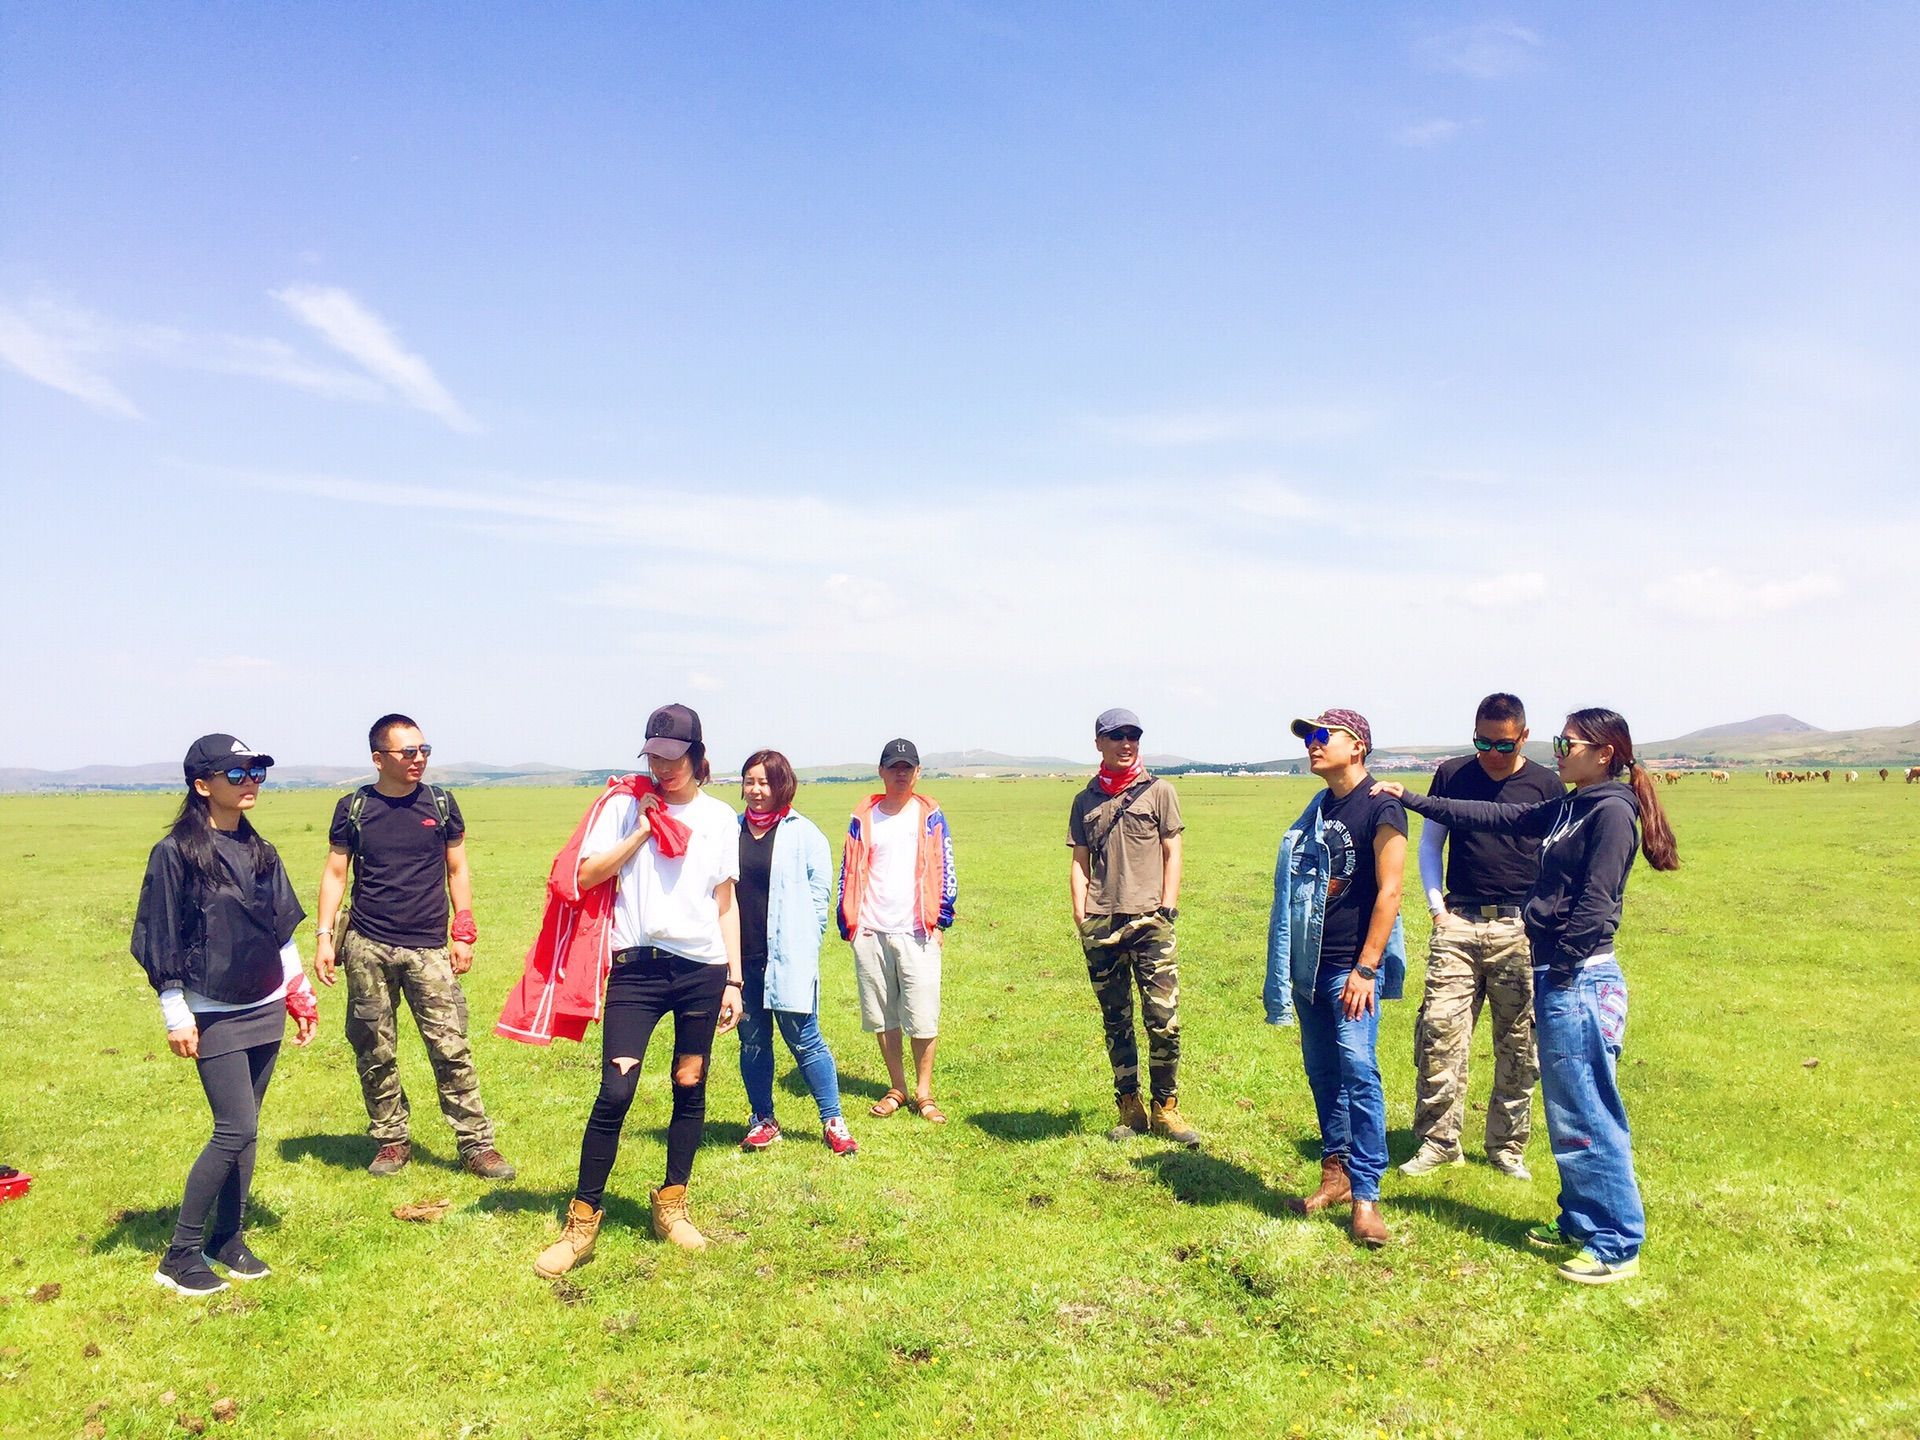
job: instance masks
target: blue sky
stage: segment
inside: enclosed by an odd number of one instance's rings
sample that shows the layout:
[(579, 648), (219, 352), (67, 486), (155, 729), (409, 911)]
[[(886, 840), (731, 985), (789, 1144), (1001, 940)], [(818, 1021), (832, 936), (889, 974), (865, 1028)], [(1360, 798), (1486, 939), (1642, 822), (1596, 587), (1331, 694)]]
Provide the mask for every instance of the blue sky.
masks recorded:
[(1571, 706), (1613, 704), (1647, 740), (1774, 709), (1837, 727), (1917, 719), (1920, 252), (1920, 9), (1910, 6), (547, 6), (10, 6), (0, 11), (0, 462), (8, 536), (0, 652), (16, 698), (0, 715), (0, 765), (167, 759), (203, 730), (230, 729), (290, 760), (353, 760), (372, 714), (411, 711), (448, 757), (620, 764), (655, 703), (694, 703), (721, 756), (772, 743), (804, 763), (861, 759), (894, 732), (949, 746), (1082, 755), (1096, 711), (1123, 702), (1147, 718), (1150, 748), (1223, 760), (1291, 753), (1285, 719), (1333, 703), (1365, 709), (1383, 745), (1463, 736), (1482, 692), (1518, 690), (1544, 730)]

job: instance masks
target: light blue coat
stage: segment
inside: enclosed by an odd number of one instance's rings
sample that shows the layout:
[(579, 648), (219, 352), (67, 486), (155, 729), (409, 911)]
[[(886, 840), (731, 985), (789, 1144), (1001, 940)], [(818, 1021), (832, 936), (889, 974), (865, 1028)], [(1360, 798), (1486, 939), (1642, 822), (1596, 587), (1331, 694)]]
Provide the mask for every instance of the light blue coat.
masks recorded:
[(820, 943), (832, 911), (833, 870), (829, 843), (819, 828), (800, 814), (790, 813), (775, 830), (770, 870), (767, 929), (769, 954), (764, 1001), (768, 1009), (807, 1014), (817, 1014), (819, 1003)]
[[(1276, 863), (1263, 1000), (1266, 1022), (1273, 1025), (1293, 1025), (1296, 1003), (1311, 1003), (1320, 959), (1332, 856), (1324, 837), (1323, 807), (1328, 791), (1317, 794), (1282, 838)], [(1378, 997), (1382, 1001), (1402, 998), (1405, 974), (1405, 946), (1402, 922), (1397, 915), (1383, 954)]]

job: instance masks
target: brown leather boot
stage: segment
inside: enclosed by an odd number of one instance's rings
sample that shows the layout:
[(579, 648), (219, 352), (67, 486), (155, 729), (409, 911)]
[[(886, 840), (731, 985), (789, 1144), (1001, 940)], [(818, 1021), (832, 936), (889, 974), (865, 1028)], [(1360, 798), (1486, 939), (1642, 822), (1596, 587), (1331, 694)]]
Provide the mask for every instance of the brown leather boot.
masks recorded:
[(541, 1252), (534, 1263), (536, 1274), (547, 1279), (558, 1278), (591, 1256), (603, 1216), (602, 1210), (592, 1208), (576, 1197), (570, 1201), (562, 1233), (558, 1240)]
[(1286, 1204), (1297, 1214), (1313, 1214), (1330, 1206), (1348, 1202), (1351, 1198), (1351, 1184), (1344, 1164), (1339, 1157), (1325, 1157), (1322, 1163), (1322, 1177), (1319, 1189), (1306, 1197), (1289, 1199)]
[(1148, 1134), (1151, 1126), (1148, 1114), (1137, 1092), (1117, 1096), (1118, 1123), (1108, 1134), (1109, 1140), (1123, 1141)]
[(1381, 1218), (1377, 1202), (1356, 1199), (1352, 1202), (1351, 1233), (1355, 1241), (1369, 1248), (1376, 1249), (1384, 1247), (1388, 1241), (1388, 1232)]
[(687, 1186), (664, 1186), (651, 1192), (652, 1224), (657, 1237), (689, 1251), (700, 1251), (707, 1247), (707, 1240), (688, 1218)]
[(1177, 1108), (1177, 1096), (1170, 1096), (1163, 1102), (1156, 1100), (1152, 1102), (1150, 1125), (1151, 1132), (1191, 1149), (1199, 1148), (1201, 1137), (1183, 1118)]

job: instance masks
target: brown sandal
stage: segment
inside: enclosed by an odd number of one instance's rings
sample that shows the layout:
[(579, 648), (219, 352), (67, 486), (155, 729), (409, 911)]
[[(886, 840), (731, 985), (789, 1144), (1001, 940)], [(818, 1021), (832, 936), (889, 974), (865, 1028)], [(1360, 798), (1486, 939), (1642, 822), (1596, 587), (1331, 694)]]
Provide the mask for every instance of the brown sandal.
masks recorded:
[(946, 1124), (948, 1119), (931, 1098), (914, 1102), (918, 1113), (923, 1119), (935, 1124)]
[(883, 1097), (870, 1107), (870, 1115), (879, 1118), (889, 1117), (908, 1102), (908, 1096), (899, 1088), (889, 1088)]

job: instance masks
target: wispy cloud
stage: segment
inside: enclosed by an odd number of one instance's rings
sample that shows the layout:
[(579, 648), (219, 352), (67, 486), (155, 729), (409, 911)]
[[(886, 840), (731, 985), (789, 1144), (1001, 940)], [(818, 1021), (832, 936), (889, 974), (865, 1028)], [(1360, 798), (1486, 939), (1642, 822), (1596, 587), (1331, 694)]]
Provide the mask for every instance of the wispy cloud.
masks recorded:
[(1495, 80), (1515, 74), (1532, 65), (1544, 43), (1538, 32), (1509, 22), (1486, 22), (1424, 37), (1414, 45), (1417, 58), (1429, 68), (1482, 80)]
[(109, 379), (82, 365), (74, 348), (12, 307), (0, 305), (0, 361), (32, 380), (80, 400), (98, 412), (126, 419), (143, 419), (140, 409)]
[(1537, 571), (1501, 573), (1466, 584), (1461, 588), (1461, 597), (1466, 604), (1477, 609), (1501, 609), (1538, 602), (1547, 596), (1548, 586), (1545, 574)]
[(1317, 444), (1347, 438), (1366, 430), (1372, 417), (1357, 407), (1333, 405), (1279, 405), (1266, 407), (1212, 408), (1150, 412), (1132, 415), (1084, 417), (1080, 425), (1087, 433), (1108, 441), (1151, 447), (1178, 448), (1253, 442), (1272, 444)]
[(1479, 121), (1462, 121), (1448, 118), (1436, 117), (1408, 125), (1395, 132), (1394, 141), (1405, 148), (1432, 149), (1448, 144), (1478, 125)]
[(1733, 621), (1765, 618), (1801, 608), (1841, 593), (1841, 584), (1830, 572), (1810, 572), (1787, 578), (1749, 579), (1734, 575), (1716, 566), (1659, 578), (1645, 586), (1645, 598), (1657, 608), (1696, 620)]
[(407, 349), (388, 323), (344, 288), (294, 283), (272, 294), (297, 318), (413, 406), (437, 418), (459, 433), (476, 434), (482, 428), (458, 403), (422, 357)]

